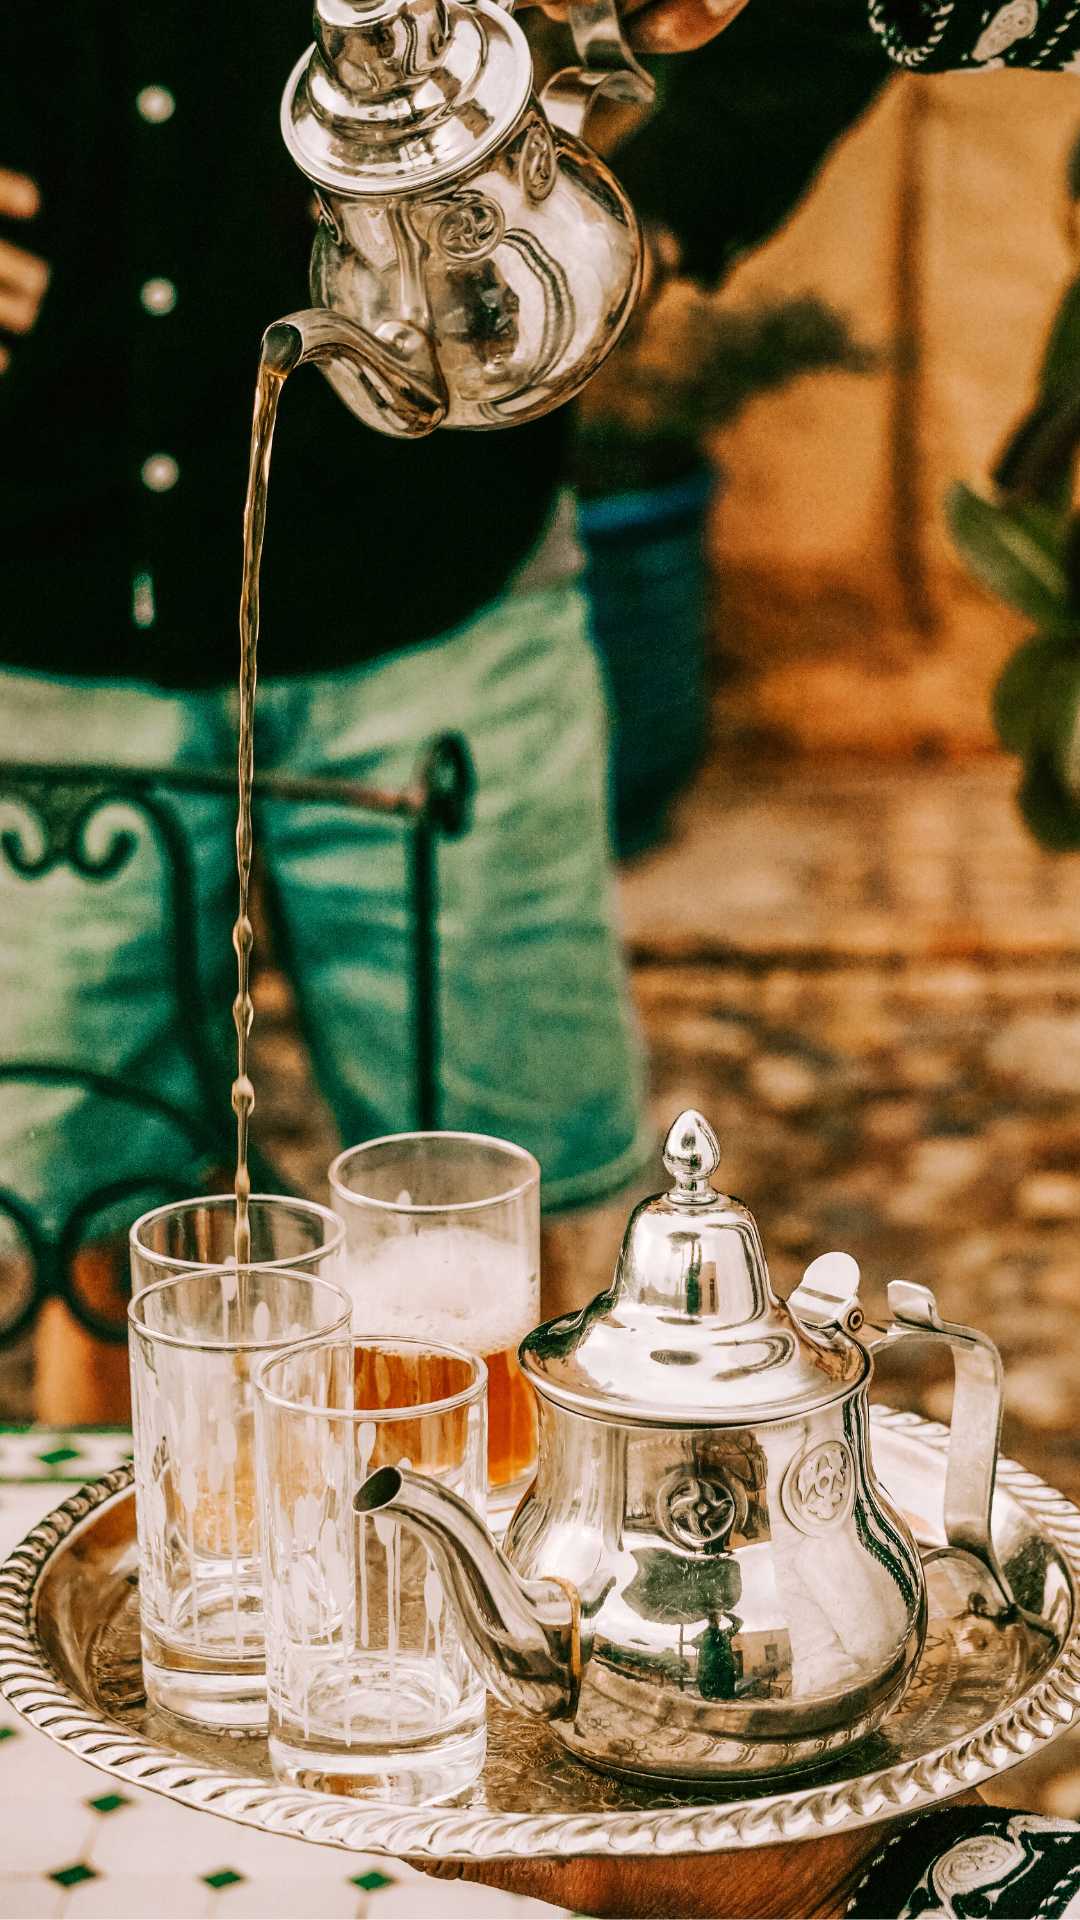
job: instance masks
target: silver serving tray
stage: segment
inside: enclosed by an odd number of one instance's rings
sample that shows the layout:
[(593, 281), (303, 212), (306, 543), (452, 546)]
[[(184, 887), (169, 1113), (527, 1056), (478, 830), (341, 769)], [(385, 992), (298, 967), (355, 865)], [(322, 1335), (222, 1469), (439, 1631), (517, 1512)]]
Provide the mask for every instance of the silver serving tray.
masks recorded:
[(0, 1691), (31, 1724), (104, 1772), (256, 1828), (359, 1851), (423, 1858), (476, 1860), (724, 1851), (820, 1836), (896, 1817), (969, 1788), (1028, 1757), (1070, 1726), (1080, 1712), (1080, 1625), (1075, 1601), (1080, 1570), (1080, 1510), (1014, 1462), (1000, 1461), (994, 1507), (994, 1541), (1022, 1606), (1049, 1619), (1050, 1634), (1016, 1621), (1000, 1627), (978, 1611), (985, 1589), (977, 1563), (940, 1548), (946, 1430), (910, 1414), (875, 1410), (874, 1456), (878, 1473), (926, 1549), (931, 1616), (926, 1650), (908, 1693), (878, 1733), (824, 1769), (789, 1780), (733, 1785), (727, 1799), (625, 1783), (594, 1772), (567, 1755), (548, 1729), (491, 1704), (488, 1764), (468, 1805), (429, 1809), (363, 1803), (275, 1785), (262, 1739), (194, 1734), (147, 1706), (142, 1689), (138, 1635), (134, 1505), (130, 1469), (117, 1470), (72, 1496), (34, 1530), (0, 1570)]

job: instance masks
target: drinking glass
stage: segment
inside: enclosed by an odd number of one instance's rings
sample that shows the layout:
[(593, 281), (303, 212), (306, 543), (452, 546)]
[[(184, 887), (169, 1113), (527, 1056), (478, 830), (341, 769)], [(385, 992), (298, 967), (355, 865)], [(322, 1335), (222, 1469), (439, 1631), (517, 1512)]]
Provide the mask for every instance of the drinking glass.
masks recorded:
[(460, 1349), (390, 1337), (355, 1340), (343, 1363), (342, 1347), (324, 1343), (279, 1355), (261, 1367), (256, 1384), (257, 1453), (267, 1600), (266, 1661), (270, 1756), (276, 1776), (287, 1784), (409, 1804), (455, 1799), (472, 1785), (482, 1768), (486, 1739), (485, 1688), (464, 1652), (433, 1561), (420, 1538), (393, 1513), (356, 1514), (355, 1494), (371, 1472), (383, 1465), (410, 1466), (442, 1482), (482, 1512), (486, 1477), (486, 1375), (482, 1361)]
[[(168, 1276), (198, 1269), (226, 1267), (234, 1255), (235, 1198), (231, 1193), (182, 1200), (157, 1207), (136, 1220), (129, 1234), (132, 1294)], [(252, 1266), (279, 1266), (336, 1280), (345, 1237), (341, 1221), (333, 1211), (312, 1201), (282, 1196), (252, 1195), (249, 1204)]]
[(355, 1334), (393, 1333), (449, 1342), (482, 1356), (488, 1371), (488, 1481), (493, 1518), (508, 1515), (533, 1474), (536, 1454), (536, 1414), (532, 1390), (518, 1366), (517, 1347), (539, 1318), (539, 1165), (530, 1153), (503, 1140), (460, 1132), (418, 1132), (380, 1138), (341, 1153), (329, 1169), (332, 1201), (345, 1226), (345, 1264), (340, 1280), (352, 1299)]
[(129, 1305), (142, 1654), (147, 1695), (153, 1703), (198, 1725), (241, 1732), (266, 1726), (262, 1576), (255, 1487), (253, 1373), (264, 1358), (305, 1338), (348, 1337), (350, 1303), (340, 1289), (325, 1279), (276, 1267), (229, 1268), (185, 1273), (144, 1288)]

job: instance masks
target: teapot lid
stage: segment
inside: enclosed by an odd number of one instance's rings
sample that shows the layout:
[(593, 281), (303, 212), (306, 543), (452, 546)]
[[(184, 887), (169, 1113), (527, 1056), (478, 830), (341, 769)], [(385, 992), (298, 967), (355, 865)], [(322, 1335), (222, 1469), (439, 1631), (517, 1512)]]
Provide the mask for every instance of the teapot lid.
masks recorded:
[(317, 0), (314, 20), (316, 40), (291, 74), (282, 103), (281, 125), (285, 143), (300, 169), (318, 185), (354, 196), (382, 196), (420, 191), (455, 177), (500, 143), (523, 109), (532, 87), (532, 58), (523, 32), (492, 0)]
[(791, 1297), (799, 1315), (773, 1293), (756, 1221), (742, 1202), (717, 1191), (710, 1182), (721, 1157), (716, 1134), (700, 1113), (689, 1109), (676, 1120), (666, 1140), (664, 1160), (674, 1182), (670, 1190), (641, 1204), (630, 1217), (612, 1287), (579, 1313), (549, 1322), (528, 1335), (519, 1352), (523, 1368), (542, 1396), (575, 1412), (621, 1422), (671, 1426), (726, 1426), (797, 1415), (851, 1390), (869, 1371), (869, 1355), (850, 1335), (863, 1319), (857, 1304), (858, 1267), (847, 1255), (823, 1255)]

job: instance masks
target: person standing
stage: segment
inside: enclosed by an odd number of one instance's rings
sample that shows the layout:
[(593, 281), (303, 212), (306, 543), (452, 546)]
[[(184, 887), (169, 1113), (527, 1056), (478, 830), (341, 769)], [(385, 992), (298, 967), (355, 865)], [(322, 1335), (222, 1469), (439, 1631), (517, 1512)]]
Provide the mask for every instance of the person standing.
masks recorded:
[[(258, 341), (265, 325), (304, 302), (312, 195), (280, 144), (276, 101), (298, 50), (292, 10), (241, 0), (224, 10), (166, 0), (147, 8), (57, 0), (43, 51), (37, 18), (25, 8), (0, 12), (0, 760), (197, 770), (233, 766), (241, 513)], [(362, 429), (316, 373), (304, 371), (286, 391), (276, 443), (264, 577), (256, 756), (261, 769), (405, 787), (426, 741), (449, 728), (467, 737), (478, 774), (474, 827), (441, 861), (442, 1125), (513, 1137), (540, 1158), (549, 1213), (580, 1207), (621, 1189), (648, 1153), (642, 1062), (614, 920), (608, 849), (604, 703), (576, 577), (577, 551), (558, 512), (567, 420), (560, 413), (515, 431), (398, 442)], [(35, 822), (7, 793), (0, 846), (0, 1064), (29, 1066), (0, 1102), (0, 1264), (29, 1216), (55, 1247), (114, 1228), (190, 1179), (186, 1142), (163, 1110), (205, 1106), (170, 988), (171, 914), (167, 869), (149, 835), (107, 872), (60, 859), (39, 872)], [(414, 1125), (408, 917), (402, 838), (394, 824), (270, 800), (260, 809), (259, 838), (279, 938), (318, 1081), (346, 1140)], [(219, 1064), (222, 1137), (228, 1141), (236, 808), (227, 797), (175, 796), (192, 890), (197, 986), (207, 1052)], [(76, 1391), (84, 1356), (50, 1312), (42, 1335), (60, 1379), (48, 1416), (107, 1417)], [(120, 1393), (115, 1371), (95, 1398)]]

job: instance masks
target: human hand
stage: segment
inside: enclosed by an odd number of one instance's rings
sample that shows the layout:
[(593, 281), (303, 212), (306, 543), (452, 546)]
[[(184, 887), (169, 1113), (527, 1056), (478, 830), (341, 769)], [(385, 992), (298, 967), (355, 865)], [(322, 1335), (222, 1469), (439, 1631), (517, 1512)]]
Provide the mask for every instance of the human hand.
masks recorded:
[[(626, 37), (635, 51), (650, 54), (667, 54), (691, 51), (711, 41), (741, 12), (748, 0), (621, 0), (619, 12)], [(557, 19), (566, 19), (570, 0), (541, 0), (544, 10)]]
[[(0, 334), (26, 335), (35, 325), (49, 280), (49, 268), (46, 262), (31, 252), (0, 238)], [(35, 183), (25, 175), (0, 168), (0, 218), (32, 220), (40, 210), (40, 197)], [(7, 371), (11, 357), (10, 349), (0, 337), (0, 375)]]

